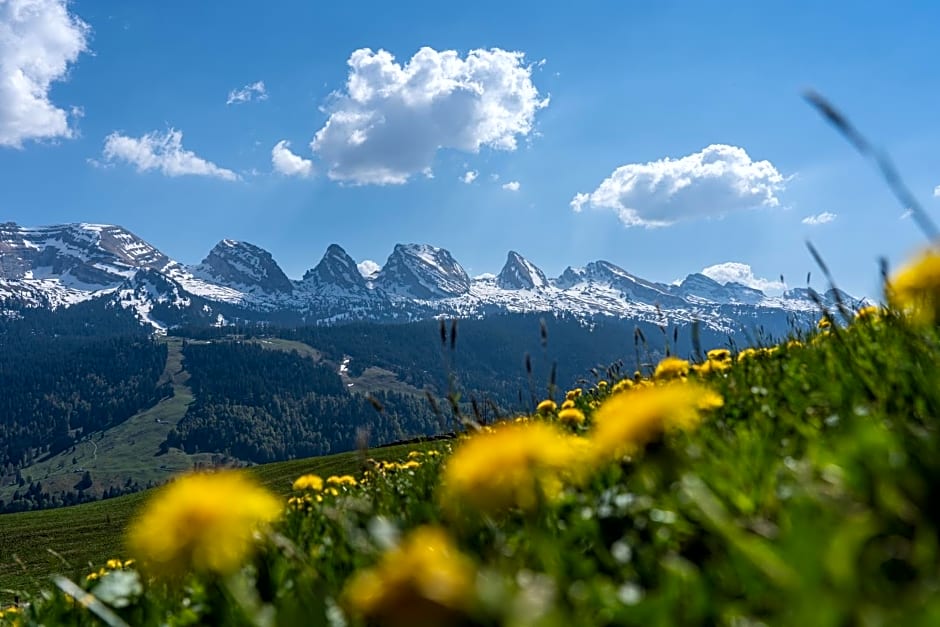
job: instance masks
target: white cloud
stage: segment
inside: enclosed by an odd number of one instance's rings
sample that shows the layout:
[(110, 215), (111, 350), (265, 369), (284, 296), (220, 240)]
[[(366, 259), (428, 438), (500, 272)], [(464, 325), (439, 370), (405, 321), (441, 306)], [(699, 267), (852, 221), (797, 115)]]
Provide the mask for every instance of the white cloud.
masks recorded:
[(832, 222), (837, 218), (837, 214), (829, 212), (823, 212), (818, 214), (805, 217), (800, 221), (804, 224), (813, 226), (826, 224)]
[(460, 178), (465, 184), (469, 184), (473, 182), (477, 178), (479, 173), (474, 170), (469, 170)]
[(520, 183), (517, 181), (511, 181), (502, 185), (502, 189), (515, 192), (520, 189)]
[(370, 277), (381, 270), (381, 266), (373, 260), (364, 260), (357, 264), (357, 267), (361, 275), (366, 278)]
[(304, 178), (309, 177), (313, 171), (313, 165), (312, 161), (295, 154), (289, 148), (290, 142), (286, 140), (281, 140), (273, 147), (271, 155), (272, 159), (272, 165), (276, 171), (286, 176), (296, 176)]
[(908, 207), (899, 217), (899, 219), (902, 220), (906, 219), (911, 218), (913, 214), (913, 210), (909, 208)]
[(732, 211), (780, 205), (776, 193), (784, 188), (786, 180), (769, 161), (753, 161), (743, 148), (716, 143), (694, 154), (675, 159), (665, 158), (654, 162), (629, 164), (619, 167), (592, 192), (576, 194), (570, 204), (575, 211), (581, 211), (585, 206), (613, 210), (626, 226), (662, 227), (683, 220), (707, 216), (719, 216)]
[(934, 190), (933, 195), (936, 197), (940, 197), (940, 185), (938, 185)]
[(69, 124), (69, 113), (51, 103), (49, 91), (52, 83), (66, 79), (69, 65), (75, 62), (82, 52), (86, 52), (90, 27), (79, 18), (69, 13), (67, 0), (0, 0), (0, 146), (21, 147), (24, 140), (71, 137), (73, 132)]
[(548, 98), (542, 98), (531, 79), (531, 65), (526, 65), (523, 53), (496, 49), (471, 51), (463, 58), (454, 50), (438, 51), (425, 46), (402, 66), (385, 50), (360, 49), (353, 52), (347, 62), (350, 69), (344, 91), (334, 93), (326, 108), (329, 118), (311, 142), (311, 147), (327, 165), (330, 179), (361, 184), (402, 184), (431, 165), (438, 149), (449, 149), (476, 154), (483, 147), (512, 151), (516, 149), (518, 138), (530, 135), (536, 112), (548, 104)]
[(258, 82), (248, 84), (239, 89), (234, 89), (229, 92), (226, 103), (227, 105), (247, 103), (253, 100), (263, 101), (268, 98), (264, 82), (259, 80)]
[(154, 131), (139, 138), (130, 137), (114, 132), (106, 137), (103, 155), (106, 162), (122, 161), (135, 165), (139, 172), (158, 170), (167, 176), (173, 177), (187, 175), (207, 176), (233, 181), (240, 177), (232, 171), (218, 166), (198, 156), (191, 151), (182, 148), (182, 131), (170, 129), (164, 133)]
[(756, 277), (748, 264), (734, 262), (727, 262), (710, 266), (702, 270), (701, 273), (723, 285), (730, 282), (734, 282), (766, 292), (778, 292), (786, 288), (782, 282)]

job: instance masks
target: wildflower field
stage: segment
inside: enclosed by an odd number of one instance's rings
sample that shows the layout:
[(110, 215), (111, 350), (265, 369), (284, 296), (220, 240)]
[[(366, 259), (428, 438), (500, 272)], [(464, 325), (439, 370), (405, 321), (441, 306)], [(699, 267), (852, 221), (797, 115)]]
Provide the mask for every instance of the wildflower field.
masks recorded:
[(817, 329), (772, 346), (706, 347), (703, 355), (673, 355), (628, 376), (609, 375), (542, 401), (532, 413), (484, 426), (466, 418), (463, 433), (376, 461), (367, 459), (350, 474), (297, 476), (290, 497), (277, 497), (249, 474), (231, 471), (182, 477), (151, 495), (127, 528), (122, 555), (103, 555), (82, 579), (52, 579), (43, 593), (24, 596), (19, 606), (4, 609), (0, 624), (333, 625), (940, 625), (940, 388), (940, 256), (926, 252), (886, 285), (886, 306), (824, 312)]

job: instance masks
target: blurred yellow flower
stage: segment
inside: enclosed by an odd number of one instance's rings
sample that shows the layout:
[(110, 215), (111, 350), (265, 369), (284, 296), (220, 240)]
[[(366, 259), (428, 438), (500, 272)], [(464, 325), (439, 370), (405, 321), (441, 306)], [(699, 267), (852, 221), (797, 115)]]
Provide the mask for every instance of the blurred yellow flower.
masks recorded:
[(584, 413), (580, 410), (574, 407), (563, 409), (558, 413), (558, 420), (565, 424), (575, 426), (583, 424), (585, 421)]
[(745, 348), (738, 353), (737, 358), (738, 362), (758, 356), (758, 350), (754, 348)]
[(871, 320), (875, 319), (879, 317), (881, 313), (879, 307), (872, 305), (860, 308), (856, 313), (855, 318), (858, 320)]
[(107, 568), (112, 570), (121, 569), (123, 565), (122, 561), (119, 559), (108, 559), (105, 565)]
[(731, 353), (729, 349), (721, 348), (716, 349), (712, 349), (707, 352), (707, 359), (710, 361), (727, 361), (731, 359)]
[(828, 316), (824, 316), (819, 320), (817, 324), (817, 328), (822, 329), (828, 329), (832, 327), (831, 321)]
[(439, 527), (425, 526), (413, 530), (398, 547), (386, 553), (374, 567), (357, 573), (348, 581), (343, 594), (343, 603), (351, 612), (372, 624), (408, 627), (415, 625), (447, 625), (461, 623), (460, 617), (471, 609), (474, 603), (475, 569), (473, 562), (459, 551), (445, 531)]
[(357, 484), (357, 480), (353, 476), (349, 475), (335, 476), (335, 475), (327, 478), (326, 483), (332, 485), (338, 486), (355, 487)]
[(927, 323), (936, 321), (940, 312), (940, 250), (928, 249), (919, 254), (910, 263), (903, 267), (892, 277), (886, 289), (888, 300), (895, 307), (914, 315), (915, 319)]
[(671, 356), (665, 358), (658, 364), (654, 373), (654, 379), (659, 380), (669, 380), (684, 377), (689, 374), (690, 366), (689, 361)]
[(566, 400), (574, 400), (581, 396), (582, 392), (582, 388), (574, 388), (576, 389), (569, 390), (566, 394)]
[(539, 403), (537, 407), (537, 413), (544, 415), (552, 413), (556, 411), (557, 407), (556, 403), (553, 400), (547, 399)]
[(693, 371), (700, 375), (706, 376), (711, 374), (724, 372), (730, 369), (732, 365), (731, 360), (714, 360), (710, 359), (701, 364), (696, 364), (691, 367)]
[(602, 380), (597, 383), (597, 388), (601, 390), (605, 390), (608, 386), (608, 382), (604, 380)]
[(540, 498), (552, 499), (560, 493), (564, 479), (573, 477), (579, 470), (578, 457), (580, 449), (572, 444), (572, 440), (582, 439), (566, 433), (550, 423), (532, 422), (527, 424), (501, 423), (490, 432), (481, 432), (465, 440), (455, 451), (446, 464), (443, 477), (443, 500), (445, 507), (455, 511), (465, 504), (481, 511), (495, 513), (516, 507), (529, 511), (538, 505)]
[(618, 393), (631, 388), (635, 385), (634, 381), (630, 379), (622, 379), (613, 386), (612, 391), (614, 393)]
[(258, 527), (274, 520), (282, 510), (280, 501), (245, 474), (233, 470), (215, 473), (197, 473), (183, 476), (162, 488), (148, 501), (128, 530), (128, 546), (147, 569), (158, 576), (177, 577), (188, 571), (211, 572), (225, 574), (238, 569), (252, 549), (254, 532)]
[(636, 453), (647, 443), (666, 431), (693, 429), (700, 421), (700, 408), (720, 406), (722, 400), (718, 394), (702, 386), (689, 382), (676, 382), (660, 386), (640, 388), (609, 398), (594, 414), (590, 439), (599, 461), (619, 459), (626, 455)]
[(575, 406), (575, 402), (572, 400), (566, 400), (562, 403), (561, 408), (562, 410), (572, 408), (576, 407)]
[(306, 474), (297, 478), (292, 485), (292, 489), (296, 491), (322, 491), (324, 483), (322, 478), (315, 474)]

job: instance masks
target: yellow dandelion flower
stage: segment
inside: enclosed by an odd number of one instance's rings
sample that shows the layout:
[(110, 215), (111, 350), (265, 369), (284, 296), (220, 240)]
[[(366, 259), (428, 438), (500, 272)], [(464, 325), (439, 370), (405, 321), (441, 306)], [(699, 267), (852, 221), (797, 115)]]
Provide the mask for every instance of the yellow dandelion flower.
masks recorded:
[(571, 400), (566, 400), (562, 403), (561, 408), (563, 410), (576, 407), (575, 401)]
[(585, 414), (580, 410), (574, 407), (563, 409), (559, 412), (558, 417), (559, 421), (567, 425), (576, 426), (583, 424), (585, 421)]
[(731, 359), (731, 353), (729, 349), (723, 348), (719, 348), (707, 351), (707, 359), (710, 361), (727, 361)]
[(706, 376), (715, 373), (721, 373), (730, 369), (732, 364), (731, 360), (714, 360), (710, 359), (702, 364), (697, 364), (692, 366), (693, 371), (700, 375)]
[(663, 359), (657, 366), (654, 373), (653, 378), (657, 380), (669, 380), (684, 377), (689, 374), (690, 366), (689, 361), (671, 356)]
[(665, 431), (680, 429), (686, 430), (695, 427), (700, 420), (699, 410), (703, 406), (715, 407), (721, 398), (715, 393), (697, 384), (677, 382), (660, 386), (643, 388), (611, 397), (596, 411), (593, 418), (594, 424), (590, 438), (599, 461), (619, 459), (626, 455), (634, 453)]
[(342, 599), (345, 606), (354, 614), (373, 624), (389, 625), (393, 627), (419, 625), (445, 625), (462, 623), (461, 619), (472, 607), (474, 602), (475, 568), (473, 562), (458, 549), (444, 530), (438, 527), (426, 526), (413, 530), (398, 547), (386, 553), (373, 568), (355, 574), (346, 585)]
[(184, 476), (161, 489), (147, 503), (128, 531), (128, 546), (147, 569), (159, 576), (176, 577), (190, 570), (225, 574), (238, 569), (252, 549), (254, 529), (277, 518), (281, 510), (280, 501), (246, 475), (232, 470), (218, 473), (195, 473)]
[(539, 403), (537, 407), (537, 412), (542, 415), (553, 413), (556, 411), (557, 407), (556, 403), (553, 400), (547, 399)]
[(425, 454), (421, 451), (415, 450), (408, 452), (408, 458), (411, 459), (416, 459), (421, 457)]
[(891, 279), (887, 288), (888, 300), (893, 306), (914, 316), (915, 320), (927, 323), (935, 321), (940, 310), (940, 252), (934, 249), (928, 249), (919, 254), (913, 261), (899, 270)]
[(828, 316), (824, 316), (819, 320), (817, 324), (817, 328), (823, 330), (831, 328), (832, 324)]
[(400, 469), (405, 470), (410, 470), (418, 468), (421, 464), (416, 460), (412, 459), (402, 463), (399, 465)]
[(697, 408), (702, 411), (705, 411), (720, 408), (724, 406), (724, 400), (722, 396), (716, 392), (710, 389), (704, 389), (699, 396), (697, 403)]
[(856, 320), (873, 320), (878, 318), (881, 313), (879, 307), (872, 305), (860, 308), (855, 315)]
[(133, 566), (136, 563), (134, 559), (128, 559), (123, 562), (123, 568), (129, 568)]
[(105, 563), (106, 568), (113, 570), (121, 569), (123, 564), (120, 559), (110, 559)]
[(292, 485), (292, 489), (296, 491), (322, 491), (324, 483), (322, 478), (315, 474), (306, 474), (297, 478)]
[(627, 390), (631, 389), (636, 384), (630, 379), (623, 379), (615, 384), (612, 389), (612, 393), (618, 393)]
[(100, 575), (96, 572), (92, 572), (87, 574), (85, 578), (87, 582), (88, 581), (94, 581), (98, 579)]
[(349, 475), (335, 476), (335, 475), (327, 478), (326, 483), (328, 484), (337, 486), (354, 487), (357, 485), (357, 480), (353, 476)]
[(552, 499), (559, 495), (565, 479), (573, 479), (579, 468), (578, 451), (571, 441), (581, 439), (566, 433), (550, 423), (534, 422), (524, 425), (502, 423), (488, 433), (479, 433), (466, 440), (453, 452), (444, 469), (442, 499), (445, 507), (455, 510), (466, 504), (480, 511), (495, 513), (516, 507), (526, 510), (534, 509), (542, 497)]
[(575, 400), (582, 395), (582, 388), (574, 388), (576, 389), (569, 390), (566, 394), (566, 400)]
[(791, 340), (786, 343), (786, 348), (791, 349), (802, 348), (804, 345), (801, 341), (797, 340)]
[(608, 386), (608, 382), (603, 380), (597, 383), (597, 388), (601, 390), (605, 390)]
[(739, 362), (756, 357), (758, 353), (757, 349), (753, 348), (746, 348), (738, 353), (737, 358), (738, 362)]

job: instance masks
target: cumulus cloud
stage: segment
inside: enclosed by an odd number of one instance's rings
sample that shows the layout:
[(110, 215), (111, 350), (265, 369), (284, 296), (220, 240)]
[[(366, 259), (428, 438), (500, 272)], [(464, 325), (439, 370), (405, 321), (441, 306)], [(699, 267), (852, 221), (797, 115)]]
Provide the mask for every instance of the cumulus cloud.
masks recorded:
[(313, 171), (313, 165), (312, 161), (295, 154), (289, 148), (290, 142), (286, 140), (280, 140), (273, 148), (271, 153), (273, 166), (276, 171), (286, 176), (297, 176), (303, 178), (309, 177)]
[(79, 18), (69, 13), (67, 0), (0, 0), (0, 146), (21, 147), (24, 140), (71, 137), (73, 132), (69, 124), (69, 113), (53, 104), (50, 99), (50, 88), (53, 82), (64, 80), (67, 76), (68, 69), (87, 48), (90, 27)]
[(234, 89), (229, 92), (226, 103), (227, 105), (248, 103), (254, 100), (262, 101), (268, 98), (264, 82), (259, 80), (258, 82), (248, 84), (239, 89)]
[(532, 67), (526, 64), (523, 53), (496, 49), (471, 51), (463, 58), (454, 50), (438, 51), (425, 46), (402, 66), (388, 51), (355, 50), (348, 60), (349, 72), (345, 90), (334, 93), (325, 109), (330, 116), (311, 142), (311, 147), (326, 164), (331, 179), (359, 184), (403, 184), (412, 176), (429, 168), (438, 149), (448, 149), (477, 154), (482, 147), (511, 151), (516, 149), (518, 140), (532, 132), (536, 111), (548, 105), (548, 98), (541, 96), (531, 79)]
[(183, 132), (175, 129), (169, 129), (164, 133), (154, 131), (137, 138), (127, 136), (114, 132), (106, 137), (103, 155), (106, 162), (123, 161), (135, 166), (139, 172), (157, 170), (170, 177), (186, 175), (208, 176), (233, 181), (240, 177), (232, 171), (218, 166), (198, 156), (194, 152), (184, 149), (182, 145)]
[(502, 185), (502, 189), (508, 190), (514, 192), (519, 190), (521, 185), (518, 181), (511, 181)]
[(800, 221), (804, 224), (813, 226), (826, 224), (832, 222), (837, 218), (837, 214), (829, 212), (823, 212), (818, 214), (805, 217)]
[(940, 197), (940, 185), (938, 185), (934, 190), (933, 195), (936, 197)]
[(777, 195), (784, 187), (786, 180), (769, 161), (753, 161), (743, 148), (716, 143), (694, 154), (675, 159), (667, 158), (647, 163), (635, 163), (620, 166), (591, 193), (578, 193), (569, 205), (577, 212), (586, 206), (614, 211), (625, 226), (663, 227), (683, 220), (709, 216), (719, 216), (729, 212), (765, 206), (779, 206)]
[(373, 260), (364, 260), (357, 264), (357, 267), (361, 275), (366, 278), (369, 278), (381, 270), (381, 266)]
[(727, 262), (710, 266), (702, 270), (701, 273), (723, 285), (730, 282), (734, 282), (766, 292), (778, 292), (786, 288), (782, 282), (756, 277), (749, 265), (737, 262)]
[(469, 184), (473, 182), (478, 176), (478, 172), (473, 170), (469, 170), (460, 178), (465, 184)]

